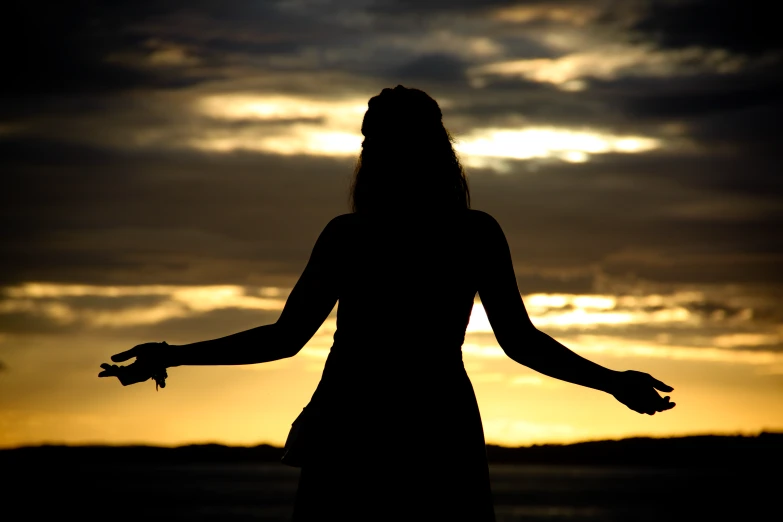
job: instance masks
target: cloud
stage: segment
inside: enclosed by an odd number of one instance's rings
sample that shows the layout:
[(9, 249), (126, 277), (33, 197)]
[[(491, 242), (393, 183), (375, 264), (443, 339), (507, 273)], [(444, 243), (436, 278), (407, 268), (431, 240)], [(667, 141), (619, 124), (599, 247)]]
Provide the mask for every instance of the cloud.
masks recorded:
[(783, 39), (780, 34), (778, 23), (773, 11), (764, 4), (750, 6), (745, 2), (734, 0), (716, 3), (705, 0), (691, 0), (683, 2), (647, 2), (643, 14), (631, 28), (666, 47), (686, 47), (694, 45), (704, 45), (750, 54), (762, 54), (783, 49)]
[[(580, 334), (576, 336), (556, 336), (557, 340), (573, 351), (591, 358), (596, 355), (603, 355), (615, 358), (645, 358), (746, 365), (759, 367), (761, 372), (768, 371), (777, 372), (783, 363), (783, 353), (779, 350), (748, 350), (670, 345), (654, 342), (634, 340), (623, 337)], [(466, 360), (481, 359), (504, 359), (508, 356), (499, 346), (465, 343), (462, 350)], [(538, 385), (537, 381), (516, 382), (512, 380), (510, 385)]]
[[(712, 19), (708, 3), (611, 5), (600, 2), (527, 2), (510, 7), (506, 2), (433, 2), (157, 3), (97, 2), (89, 9), (26, 10), (18, 19), (31, 28), (25, 41), (36, 61), (17, 53), (6, 61), (8, 102), (0, 107), (7, 120), (0, 131), (0, 163), (11, 190), (0, 193), (0, 216), (7, 225), (0, 251), (0, 278), (6, 284), (40, 281), (102, 284), (251, 285), (290, 286), (301, 271), (320, 228), (333, 216), (346, 211), (347, 188), (359, 142), (358, 126), (368, 98), (390, 83), (425, 87), (442, 105), (446, 124), (457, 137), (470, 175), (475, 205), (498, 215), (511, 243), (523, 292), (592, 293), (596, 274), (676, 284), (719, 282), (727, 284), (780, 283), (778, 231), (782, 223), (775, 196), (781, 188), (776, 150), (781, 102), (773, 62), (766, 54), (732, 42), (741, 38)], [(490, 82), (476, 89), (461, 80), (471, 73)], [(692, 24), (705, 9), (705, 25)]]
[[(347, 191), (354, 159), (248, 154), (213, 155), (184, 153), (122, 155), (78, 148), (40, 146), (8, 150), (6, 178), (14, 190), (0, 193), (0, 213), (7, 224), (0, 257), (1, 277), (7, 284), (40, 281), (104, 284), (241, 284), (290, 287), (301, 272), (319, 231), (333, 216), (347, 211)], [(749, 171), (748, 161), (737, 158), (684, 158), (664, 154), (652, 157), (646, 154), (600, 154), (583, 164), (552, 164), (510, 160), (510, 173), (501, 176), (474, 168), (469, 171), (475, 206), (495, 214), (507, 233), (521, 281), (531, 281), (522, 291), (555, 291), (550, 282), (570, 292), (590, 290), (597, 269), (614, 277), (630, 273), (648, 281), (749, 283), (780, 281), (774, 235), (782, 220), (775, 203), (773, 170)]]
[[(646, 292), (641, 288), (602, 294), (574, 294), (536, 293), (522, 296), (529, 314), (535, 326), (564, 330), (627, 329), (634, 326), (693, 331), (729, 328), (711, 341), (715, 346), (722, 347), (777, 345), (783, 343), (778, 326), (783, 312), (773, 295), (768, 292), (705, 286), (700, 288), (670, 292)], [(42, 283), (27, 283), (3, 288), (0, 303), (0, 315), (21, 314), (37, 317), (42, 321), (65, 326), (75, 324), (82, 328), (105, 329), (136, 327), (195, 317), (219, 310), (227, 310), (278, 313), (283, 309), (288, 292), (286, 288), (231, 285), (194, 286), (162, 285), (114, 286)], [(482, 302), (474, 305), (467, 333), (491, 333), (492, 329)], [(765, 334), (761, 329), (772, 327)]]
[[(134, 52), (142, 54), (149, 50), (155, 57), (155, 49), (149, 49), (149, 33), (135, 25), (151, 14), (161, 14), (152, 2), (141, 1), (132, 6), (130, 2), (97, 2), (71, 8), (55, 5), (42, 9), (35, 5), (20, 6), (14, 16), (21, 31), (4, 31), (2, 36), (3, 62), (7, 72), (0, 88), (4, 94), (18, 96), (22, 101), (36, 97), (80, 93), (103, 94), (141, 87), (176, 88), (196, 82), (198, 78), (186, 78), (179, 74), (170, 74), (166, 71), (130, 67), (107, 58), (117, 54)], [(17, 52), (23, 47), (26, 52)]]
[[(539, 294), (522, 295), (532, 323), (578, 353), (624, 358), (630, 357), (749, 365), (758, 367), (760, 372), (774, 372), (783, 363), (783, 310), (774, 294), (759, 288), (751, 292), (748, 287), (712, 285), (670, 292), (662, 286), (638, 284), (634, 287), (613, 286), (611, 294)], [(469, 359), (504, 359), (506, 355), (497, 342), (483, 306), (475, 303), (462, 352)]]
[[(87, 164), (77, 158), (57, 157), (58, 169), (29, 164), (23, 156), (10, 175), (16, 190), (2, 193), (2, 215), (15, 223), (1, 246), (4, 277), (24, 281), (96, 282), (122, 284), (146, 282), (184, 284), (189, 281), (201, 284), (207, 279), (233, 284), (260, 275), (265, 286), (291, 286), (306, 262), (315, 239), (330, 218), (347, 210), (347, 191), (353, 161), (338, 162), (320, 159), (269, 157), (269, 164), (260, 157), (230, 157), (217, 162), (224, 165), (216, 170), (212, 159), (196, 156), (163, 157), (149, 156), (100, 159)], [(61, 168), (68, 172), (65, 185), (57, 181)], [(20, 214), (35, 215), (35, 219), (17, 220)], [(296, 210), (307, 204), (307, 211)], [(213, 177), (222, 170), (222, 178)], [(88, 195), (83, 187), (91, 187)]]
[[(654, 329), (705, 330), (727, 327), (733, 329), (744, 327), (749, 330), (759, 332), (763, 328), (771, 329), (769, 333), (720, 335), (711, 341), (716, 345), (725, 348), (734, 346), (773, 345), (783, 343), (777, 324), (783, 311), (773, 296), (763, 292), (738, 294), (719, 288), (706, 288), (702, 290), (678, 291), (673, 293), (572, 294), (551, 294), (541, 293), (524, 295), (523, 299), (533, 324), (544, 329), (553, 328), (563, 330), (620, 329), (627, 331), (629, 327), (636, 325)], [(483, 305), (475, 303), (467, 332), (490, 333), (492, 329)]]
[[(422, 81), (426, 82), (430, 81), (460, 83), (465, 84), (467, 79), (466, 74), (466, 64), (458, 58), (447, 54), (429, 54), (414, 59), (410, 62), (396, 69), (390, 76), (398, 78), (402, 81)], [(492, 46), (488, 42), (486, 46)]]
[[(748, 289), (713, 286), (667, 293), (651, 291), (638, 286), (633, 292), (621, 291), (610, 294), (568, 294), (536, 293), (522, 296), (530, 316), (536, 326), (587, 351), (618, 356), (660, 357), (691, 360), (730, 361), (752, 364), (780, 363), (776, 354), (783, 354), (783, 312), (773, 294), (760, 291), (749, 293)], [(139, 338), (192, 339), (199, 336), (214, 337), (216, 332), (237, 331), (274, 322), (284, 306), (287, 288), (228, 285), (198, 287), (169, 285), (118, 286), (28, 283), (4, 288), (0, 308), (0, 331), (17, 334), (79, 331), (126, 337), (131, 333)], [(497, 345), (483, 304), (475, 302), (462, 352), (470, 357), (488, 358), (506, 357)], [(328, 352), (336, 326), (336, 317), (330, 317), (321, 328), (306, 355), (322, 359)]]
[(175, 286), (169, 285), (131, 286), (60, 285), (54, 284), (28, 283), (23, 285), (4, 288), (4, 299), (0, 301), (0, 315), (23, 314), (62, 326), (76, 325), (81, 328), (126, 328), (158, 324), (173, 320), (197, 317), (213, 311), (228, 309), (280, 313), (285, 303), (285, 294), (282, 289), (265, 287), (247, 289), (234, 285), (208, 286)]
[(462, 137), (456, 147), (468, 166), (484, 166), (483, 158), (499, 158), (525, 160), (534, 158), (539, 159), (555, 158), (572, 163), (582, 163), (590, 160), (591, 155), (611, 153), (641, 153), (656, 149), (663, 145), (659, 140), (640, 136), (615, 136), (587, 130), (577, 131), (566, 129), (529, 127), (521, 129), (475, 129), (471, 134)]
[[(458, 141), (469, 175), (474, 207), (490, 212), (501, 223), (510, 243), (519, 287), (535, 323), (567, 346), (597, 360), (684, 372), (681, 381), (720, 383), (727, 368), (758, 392), (759, 416), (775, 410), (775, 395), (764, 389), (783, 368), (783, 325), (779, 143), (783, 115), (778, 18), (756, 5), (698, 0), (667, 2), (424, 0), (224, 2), (124, 0), (76, 6), (22, 4), (13, 15), (14, 31), (1, 32), (0, 162), (5, 190), (0, 190), (0, 326), (4, 359), (14, 366), (3, 378), (25, 387), (25, 372), (40, 373), (42, 360), (59, 367), (46, 397), (74, 398), (105, 354), (145, 341), (194, 342), (275, 322), (285, 297), (304, 267), (318, 233), (331, 218), (347, 211), (348, 186), (360, 142), (361, 116), (370, 96), (398, 84), (424, 89), (441, 103), (445, 124)], [(478, 386), (507, 406), (509, 391), (547, 387), (552, 379), (515, 373), (477, 305), (463, 349), (465, 362)], [(276, 379), (290, 388), (303, 374), (314, 387), (336, 329), (333, 315), (283, 374), (260, 380), (241, 372), (209, 382), (195, 370), (178, 373), (198, 389), (230, 394), (246, 385), (291, 399), (296, 393), (268, 388)], [(547, 417), (524, 423), (486, 411), (488, 437), (509, 443), (572, 440), (595, 434), (552, 419), (552, 400), (539, 405)], [(698, 418), (691, 427), (727, 428), (750, 417), (726, 395), (729, 413), (716, 424)], [(24, 432), (61, 435), (62, 421), (28, 431), (24, 419), (10, 419)], [(290, 418), (263, 421), (284, 437)], [(95, 426), (85, 421), (82, 435), (95, 438)], [(200, 420), (174, 437), (191, 437)]]
[[(33, 11), (26, 14), (44, 49), (40, 56), (54, 63), (40, 70), (87, 68), (96, 74), (62, 74), (62, 78), (80, 78), (78, 83), (44, 96), (26, 83), (19, 88), (36, 98), (34, 105), (16, 102), (3, 109), (16, 115), (8, 126), (15, 135), (35, 135), (57, 140), (98, 140), (97, 146), (196, 146), (218, 151), (237, 149), (317, 153), (339, 149), (345, 154), (356, 147), (355, 135), (313, 128), (302, 131), (278, 125), (279, 135), (257, 121), (243, 127), (223, 121), (206, 121), (191, 109), (193, 98), (210, 93), (264, 92), (269, 95), (302, 94), (311, 97), (359, 92), (363, 102), (380, 87), (379, 80), (419, 82), (443, 98), (454, 98), (459, 130), (487, 126), (487, 117), (527, 118), (529, 123), (611, 126), (625, 123), (628, 109), (642, 119), (645, 108), (678, 106), (675, 96), (685, 96), (679, 107), (705, 105), (705, 93), (680, 93), (662, 93), (665, 82), (655, 83), (655, 77), (685, 74), (700, 76), (721, 73), (721, 79), (707, 78), (700, 82), (721, 96), (724, 81), (738, 85), (759, 84), (745, 80), (754, 58), (717, 45), (708, 38), (688, 45), (663, 47), (652, 36), (680, 29), (680, 7), (668, 9), (637, 3), (625, 9), (598, 2), (535, 2), (509, 7), (506, 3), (410, 4), (406, 2), (354, 3), (269, 3), (249, 5), (243, 2), (139, 4), (98, 2), (91, 10), (54, 11), (39, 25)], [(519, 97), (519, 88), (529, 89), (523, 82), (507, 80), (510, 73), (534, 81), (552, 82), (566, 89), (591, 91), (582, 95), (543, 88)], [(477, 81), (492, 76), (505, 78), (483, 92), (467, 88), (462, 80), (470, 70)], [(618, 82), (630, 75), (643, 79), (625, 89), (622, 85), (595, 87), (592, 82)], [(81, 92), (92, 97), (89, 104), (74, 103), (64, 94)], [(67, 29), (46, 30), (64, 14), (72, 22)], [(27, 74), (11, 75), (19, 81), (52, 84)], [(660, 28), (644, 32), (644, 21), (659, 21)], [(636, 132), (658, 140), (638, 120)], [(693, 9), (711, 11), (705, 2), (691, 2)], [(11, 72), (27, 66), (11, 59)], [(35, 111), (45, 112), (46, 118), (33, 118)], [(731, 121), (721, 129), (738, 129)], [(729, 108), (718, 100), (711, 107)]]
[(669, 78), (673, 76), (699, 74), (707, 72), (724, 73), (733, 73), (745, 67), (747, 60), (740, 56), (733, 56), (723, 50), (694, 47), (680, 50), (659, 50), (649, 45), (634, 45), (614, 44), (599, 47), (583, 52), (576, 52), (555, 58), (540, 58), (492, 63), (475, 67), (468, 72), (476, 86), (484, 87), (492, 76), (518, 76), (530, 80), (555, 84), (566, 90), (583, 90), (588, 86), (578, 81), (587, 78), (596, 78), (606, 80), (627, 76), (662, 77)]

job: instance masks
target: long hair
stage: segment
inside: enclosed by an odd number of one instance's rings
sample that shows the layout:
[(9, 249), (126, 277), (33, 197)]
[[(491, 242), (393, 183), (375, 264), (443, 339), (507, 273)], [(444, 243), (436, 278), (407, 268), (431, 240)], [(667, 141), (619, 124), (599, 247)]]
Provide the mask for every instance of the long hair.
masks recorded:
[(442, 114), (436, 101), (420, 90), (406, 88), (399, 85), (393, 89), (385, 89), (369, 101), (362, 125), (362, 133), (365, 137), (355, 171), (350, 193), (351, 210), (358, 213), (382, 213), (402, 208), (437, 212), (470, 208), (470, 194), (464, 170), (453, 148), (453, 138), (442, 124)]

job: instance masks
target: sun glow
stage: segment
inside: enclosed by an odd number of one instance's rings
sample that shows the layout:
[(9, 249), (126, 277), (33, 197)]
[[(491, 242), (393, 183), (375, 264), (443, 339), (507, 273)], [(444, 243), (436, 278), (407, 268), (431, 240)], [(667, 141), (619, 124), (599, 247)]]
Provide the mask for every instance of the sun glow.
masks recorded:
[(367, 101), (362, 99), (336, 100), (319, 100), (310, 98), (276, 95), (237, 94), (210, 95), (200, 99), (197, 104), (198, 111), (213, 118), (234, 120), (241, 119), (272, 120), (321, 119), (332, 121), (345, 122), (355, 125), (357, 116), (361, 116), (367, 109)]
[(203, 150), (218, 152), (231, 152), (237, 150), (248, 150), (286, 155), (356, 156), (361, 148), (362, 135), (358, 132), (362, 117), (367, 108), (367, 101), (363, 99), (342, 99), (322, 100), (293, 96), (235, 93), (233, 94), (209, 95), (198, 100), (194, 108), (197, 113), (214, 119), (250, 123), (240, 128), (208, 128), (203, 133), (188, 140), (187, 145)]
[[(94, 377), (99, 361), (149, 338), (149, 332), (166, 332), (164, 339), (174, 345), (227, 335), (224, 322), (234, 312), (250, 329), (270, 320), (267, 313), (253, 320), (253, 311), (281, 311), (290, 288), (229, 285), (189, 286), (169, 285), (85, 285), (30, 282), (0, 289), (0, 320), (14, 315), (40, 327), (34, 334), (11, 332), (0, 337), (0, 357), (8, 369), (0, 377), (0, 385), (18, 392), (1, 394), (7, 405), (0, 409), (0, 447), (46, 441), (87, 441), (185, 443), (197, 437), (244, 444), (263, 442), (283, 443), (289, 426), (316, 386), (333, 343), (337, 317), (332, 313), (297, 357), (268, 364), (216, 369), (182, 368), (170, 371), (171, 387), (165, 396), (183, 406), (183, 413), (162, 430), (137, 422), (136, 418), (166, 418), (167, 404), (157, 395), (147, 402), (148, 387), (133, 395)], [(709, 430), (730, 430), (740, 426), (756, 429), (780, 425), (780, 396), (770, 391), (783, 371), (783, 328), (764, 319), (769, 304), (758, 296), (706, 289), (632, 295), (539, 293), (522, 296), (534, 324), (576, 352), (610, 368), (646, 371), (676, 387), (678, 408), (653, 426), (661, 435)], [(495, 338), (484, 307), (476, 301), (462, 348), (462, 357), (480, 403), (488, 442), (509, 444), (555, 442), (648, 434), (652, 428), (621, 408), (609, 397), (542, 375), (511, 360)], [(58, 381), (36, 379), (44, 356), (54, 368), (72, 368), (86, 398), (69, 402)], [(25, 396), (37, 396), (32, 387), (51, 386), (38, 409), (20, 413)], [(194, 408), (190, 397), (206, 393), (237, 405), (238, 410), (200, 403)], [(725, 383), (728, 370), (744, 383), (742, 391)], [(264, 412), (255, 422), (235, 411)], [(276, 397), (259, 411), (257, 397)], [(100, 423), (81, 421), (98, 412), (103, 416)], [(748, 403), (756, 405), (756, 412), (749, 418)], [(130, 421), (115, 412), (132, 412)], [(715, 403), (721, 403), (721, 411), (711, 414)], [(405, 352), (414, 365), (416, 352)], [(400, 325), (390, 319), (390, 330)], [(415, 335), (408, 342), (417, 347)]]
[(581, 163), (589, 160), (590, 155), (612, 153), (638, 153), (651, 151), (662, 147), (662, 142), (658, 139), (639, 136), (619, 136), (597, 131), (563, 129), (559, 128), (530, 127), (517, 130), (493, 128), (476, 130), (460, 139), (456, 148), (466, 159), (466, 164), (481, 163), (481, 158), (496, 158), (522, 160), (551, 158), (573, 163)]
[[(359, 131), (363, 115), (367, 108), (367, 102), (359, 99), (338, 100), (319, 100), (307, 98), (276, 95), (222, 94), (206, 96), (196, 102), (195, 109), (198, 114), (217, 120), (241, 122), (241, 126), (224, 128), (207, 126), (198, 134), (189, 138), (185, 145), (203, 150), (225, 153), (237, 150), (247, 150), (286, 155), (300, 154), (345, 157), (355, 156), (359, 153), (363, 138)], [(456, 148), (467, 166), (486, 166), (496, 160), (555, 159), (572, 163), (582, 163), (590, 160), (591, 155), (610, 153), (643, 153), (662, 147), (659, 139), (640, 136), (622, 136), (596, 130), (547, 127), (525, 127), (521, 128), (492, 128), (476, 129), (459, 138)], [(443, 100), (442, 106), (449, 107), (449, 100)]]

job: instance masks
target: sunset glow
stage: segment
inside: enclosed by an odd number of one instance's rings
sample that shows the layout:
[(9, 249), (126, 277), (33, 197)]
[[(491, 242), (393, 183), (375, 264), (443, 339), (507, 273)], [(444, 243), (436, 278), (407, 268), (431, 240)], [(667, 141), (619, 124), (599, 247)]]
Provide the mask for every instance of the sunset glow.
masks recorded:
[[(775, 347), (783, 344), (783, 329), (755, 320), (752, 314), (739, 311), (734, 317), (701, 310), (710, 297), (703, 290), (665, 294), (629, 295), (536, 293), (523, 296), (533, 323), (577, 352), (616, 369), (635, 367), (653, 369), (666, 360), (662, 379), (699, 372), (698, 383), (712, 374), (719, 376), (727, 365), (741, 369), (739, 378), (749, 386), (783, 374), (783, 355)], [(60, 328), (78, 327), (83, 348), (99, 359), (111, 345), (117, 351), (149, 339), (128, 329), (167, 324), (172, 321), (202, 322), (216, 312), (243, 311), (279, 314), (289, 289), (276, 287), (147, 285), (143, 286), (114, 286), (29, 283), (5, 288), (0, 317), (22, 313)], [(577, 387), (537, 374), (509, 360), (495, 339), (482, 304), (475, 302), (462, 354), (483, 407), (487, 440), (505, 444), (528, 443), (543, 440), (567, 442), (587, 438), (636, 434), (653, 427), (615, 411), (615, 405), (596, 394), (585, 405), (606, 421), (552, 417), (536, 394), (524, 398), (526, 421), (514, 416), (516, 400), (508, 395), (539, 389), (553, 400), (571, 401), (581, 393)], [(265, 415), (268, 422), (241, 426), (226, 422), (219, 433), (206, 426), (217, 419), (213, 416), (185, 421), (185, 427), (239, 444), (262, 440), (281, 444), (289, 417), (301, 399), (311, 391), (327, 357), (336, 325), (332, 315), (297, 357), (276, 363), (219, 370), (213, 383), (227, 393), (273, 393), (282, 398), (292, 384), (302, 388)], [(103, 437), (116, 442), (144, 441), (153, 436), (148, 426), (116, 428), (121, 438), (112, 438), (109, 432), (112, 417), (103, 418), (99, 432), (97, 416), (93, 422), (80, 411), (52, 396), (45, 410), (57, 409), (58, 413), (5, 412), (0, 420), (6, 426), (0, 445), (11, 446), (27, 440), (96, 440)], [(739, 404), (734, 411), (730, 405), (719, 415), (699, 425), (718, 431), (759, 428), (783, 422), (783, 417), (766, 413), (749, 419)], [(4, 381), (21, 387), (28, 372), (25, 352), (18, 351), (23, 338), (9, 333), (0, 338), (0, 346), (13, 370)], [(171, 369), (173, 387), (165, 391), (173, 399), (203, 386), (203, 369)], [(696, 426), (685, 421), (677, 411), (654, 426), (657, 431), (684, 433)], [(173, 344), (229, 334), (216, 325), (210, 333), (168, 335), (167, 341)], [(704, 390), (685, 384), (680, 396), (684, 402), (703, 401)], [(147, 386), (137, 390), (126, 400), (160, 402), (162, 394), (146, 397)], [(51, 359), (59, 364), (72, 364), (64, 353)], [(103, 382), (87, 380), (88, 389), (104, 389)], [(40, 334), (37, 341), (42, 347), (56, 341)], [(109, 394), (122, 404), (126, 395), (115, 390)], [(171, 425), (172, 442), (185, 435)], [(247, 317), (246, 327), (257, 326), (265, 322)], [(743, 301), (736, 296), (725, 296), (726, 304)], [(136, 300), (155, 297), (154, 301), (141, 307)], [(627, 329), (635, 324), (648, 330), (636, 333)]]

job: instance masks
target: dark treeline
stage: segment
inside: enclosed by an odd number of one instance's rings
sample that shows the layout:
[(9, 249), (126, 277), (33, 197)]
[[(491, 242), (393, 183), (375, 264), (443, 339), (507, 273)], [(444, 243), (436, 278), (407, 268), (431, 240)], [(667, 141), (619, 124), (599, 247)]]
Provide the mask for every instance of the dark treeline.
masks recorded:
[[(498, 464), (622, 466), (667, 467), (671, 468), (694, 467), (753, 467), (759, 465), (783, 464), (783, 433), (764, 433), (754, 436), (724, 436), (712, 435), (665, 438), (635, 438), (586, 442), (564, 445), (548, 444), (517, 448), (487, 445), (488, 461)], [(217, 444), (204, 444), (172, 448), (149, 446), (74, 446), (46, 445), (0, 450), (0, 466), (27, 465), (38, 463), (44, 466), (56, 464), (102, 462), (133, 464), (166, 464), (279, 462), (283, 449), (265, 444), (253, 447), (224, 446)]]

